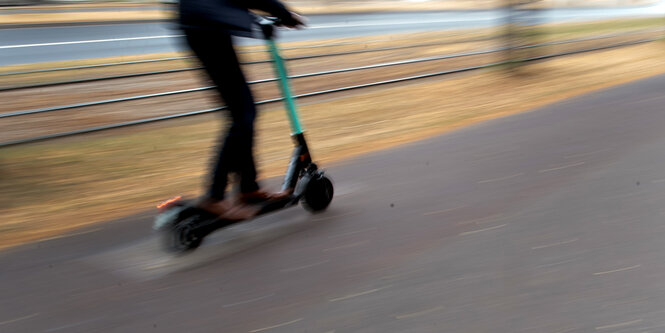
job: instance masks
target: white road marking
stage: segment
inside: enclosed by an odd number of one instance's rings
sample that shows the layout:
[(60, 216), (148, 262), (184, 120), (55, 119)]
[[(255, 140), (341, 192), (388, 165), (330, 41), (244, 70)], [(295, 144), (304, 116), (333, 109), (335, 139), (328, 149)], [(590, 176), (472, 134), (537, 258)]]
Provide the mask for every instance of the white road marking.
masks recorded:
[(608, 151), (611, 149), (606, 149), (608, 148), (604, 149), (603, 149), (595, 151), (584, 153), (575, 154), (571, 155), (564, 156), (565, 159), (576, 158), (584, 157), (587, 156), (602, 152)]
[[(652, 331), (649, 331), (648, 330), (655, 329), (660, 328), (664, 328), (665, 326), (665, 325), (656, 325), (658, 326), (653, 326), (643, 327), (639, 328), (642, 330), (646, 330), (648, 331), (643, 331), (642, 333), (648, 333)], [(661, 330), (663, 329), (659, 330), (657, 331), (663, 331)]]
[(442, 306), (438, 306), (433, 308), (413, 313), (406, 314), (400, 315), (395, 316), (396, 319), (404, 319), (417, 317), (433, 313), (444, 309), (444, 307)]
[(576, 330), (574, 329), (567, 329), (563, 330), (555, 332), (553, 333), (565, 333), (570, 332)]
[(242, 305), (254, 302), (265, 299), (269, 298), (275, 295), (274, 293), (272, 294), (271, 294), (243, 301), (240, 302), (223, 305), (224, 308), (234, 307), (235, 306)]
[[(522, 329), (522, 331), (527, 332), (535, 331), (542, 332), (546, 329), (543, 328), (547, 326), (541, 325), (537, 325), (535, 326), (528, 326)], [(562, 333), (565, 331), (558, 331), (556, 332), (551, 332), (554, 333)], [(568, 331), (570, 331), (569, 329)]]
[(559, 170), (573, 167), (578, 166), (585, 164), (585, 162), (576, 162), (578, 163), (569, 164), (558, 167), (547, 169), (540, 170), (537, 172), (542, 173), (553, 171), (555, 171)]
[(519, 173), (512, 175), (498, 178), (483, 180), (477, 182), (477, 184), (482, 184), (486, 183), (497, 182), (514, 178), (524, 175), (524, 173)]
[(326, 261), (322, 261), (306, 265), (295, 267), (284, 269), (283, 269), (279, 271), (284, 273), (297, 271), (313, 267), (329, 262), (331, 260), (324, 260)]
[(580, 239), (575, 238), (573, 239), (550, 244), (533, 247), (531, 249), (533, 250), (547, 248), (562, 245), (569, 244), (577, 241)]
[(147, 271), (154, 270), (167, 267), (171, 265), (171, 263), (167, 261), (164, 262), (150, 265), (149, 265), (143, 268), (143, 270)]
[(545, 268), (555, 266), (564, 264), (576, 261), (578, 260), (576, 257), (575, 259), (571, 259), (562, 261), (560, 261), (553, 263), (536, 266), (537, 269)]
[(104, 228), (95, 228), (95, 229), (84, 231), (72, 233), (61, 235), (51, 237), (44, 239), (39, 240), (39, 242), (42, 242), (52, 240), (65, 238), (77, 236), (91, 233), (99, 231), (103, 229)]
[[(455, 20), (440, 20), (430, 20), (426, 21), (422, 20), (412, 21), (396, 21), (392, 20), (378, 21), (360, 21), (353, 23), (344, 24), (344, 23), (339, 24), (317, 25), (309, 26), (308, 29), (320, 29), (343, 28), (368, 27), (371, 26), (386, 26), (423, 24), (434, 23), (451, 23), (477, 21), (489, 21), (490, 19)], [(25, 44), (5, 45), (0, 46), (0, 49), (7, 49), (52, 46), (84, 44), (138, 40), (177, 38), (183, 37), (184, 35), (179, 34), (177, 35), (163, 35), (153, 36), (133, 37), (117, 38), (90, 40), (69, 41), (57, 42), (41, 43)]]
[(488, 216), (481, 218), (466, 221), (458, 222), (457, 225), (460, 226), (472, 224), (476, 224), (477, 225), (481, 224), (485, 224), (493, 222), (503, 221), (504, 220), (511, 219), (519, 215), (520, 214), (517, 214), (506, 216), (502, 214), (496, 214), (494, 215)]
[(183, 35), (160, 35), (158, 36), (132, 37), (121, 38), (103, 39), (91, 40), (73, 41), (59, 42), (41, 43), (27, 44), (5, 45), (0, 46), (0, 49), (8, 49), (21, 48), (38, 47), (51, 46), (66, 45), (87, 44), (94, 43), (117, 42), (121, 41), (142, 40), (156, 39), (173, 38), (177, 38), (185, 36)]
[(656, 179), (658, 180), (653, 180), (652, 183), (661, 183), (665, 182), (665, 179)]
[(501, 228), (506, 226), (508, 224), (503, 224), (501, 225), (492, 227), (478, 230), (473, 231), (465, 232), (458, 234), (461, 236), (473, 234), (492, 230)]
[(101, 319), (104, 317), (99, 317), (91, 319), (90, 319), (70, 324), (57, 327), (49, 329), (43, 332), (51, 332), (58, 331), (66, 329), (68, 329), (79, 326), (96, 321)]
[(375, 227), (370, 227), (372, 228), (367, 228), (349, 232), (337, 234), (337, 235), (328, 236), (328, 239), (332, 239), (340, 237), (342, 237), (350, 235), (372, 231), (374, 231), (378, 229)]
[(603, 308), (614, 307), (618, 306), (634, 304), (639, 303), (643, 303), (648, 301), (650, 297), (640, 297), (642, 298), (624, 300), (607, 302), (602, 304), (601, 307)]
[(635, 269), (641, 267), (641, 265), (639, 264), (637, 265), (618, 269), (609, 271), (601, 272), (594, 273), (593, 275), (603, 275), (608, 274), (625, 271)]
[[(335, 183), (335, 197), (344, 196), (352, 194), (356, 194), (365, 190), (369, 187), (364, 184), (358, 183), (356, 182), (352, 183), (346, 182), (341, 183)], [(347, 215), (349, 213), (356, 213), (359, 211), (352, 211), (343, 215)]]
[(337, 247), (330, 248), (322, 250), (324, 252), (328, 252), (338, 250), (351, 248), (356, 247), (367, 243), (370, 241), (360, 241), (362, 242), (358, 242), (345, 245)]
[(283, 323), (268, 327), (258, 329), (250, 331), (248, 332), (253, 333), (265, 331), (272, 329), (289, 325), (303, 320), (305, 318), (300, 318), (295, 320)]
[(378, 288), (358, 293), (344, 296), (328, 300), (330, 301), (328, 302), (334, 302), (338, 301), (347, 300), (353, 298), (370, 294), (385, 289), (386, 287), (382, 288)]
[(3, 325), (12, 323), (20, 321), (29, 319), (39, 315), (39, 313), (36, 313), (26, 316), (8, 320), (1, 322), (0, 321), (0, 325)]
[(422, 215), (427, 216), (436, 215), (444, 213), (451, 211), (456, 210), (467, 207), (468, 206), (459, 206), (461, 207), (457, 207), (446, 209), (435, 211), (425, 213)]
[(595, 329), (598, 330), (608, 329), (622, 327), (631, 325), (639, 323), (643, 321), (643, 319), (637, 319), (639, 320), (635, 320), (627, 322), (609, 325), (596, 327)]
[[(341, 214), (334, 215), (330, 215), (316, 218), (312, 218), (311, 221), (315, 222), (319, 222), (332, 219), (337, 219), (349, 216), (354, 215), (358, 213), (357, 211), (352, 211), (354, 212), (349, 212)], [(337, 197), (339, 196), (336, 192), (335, 195)]]

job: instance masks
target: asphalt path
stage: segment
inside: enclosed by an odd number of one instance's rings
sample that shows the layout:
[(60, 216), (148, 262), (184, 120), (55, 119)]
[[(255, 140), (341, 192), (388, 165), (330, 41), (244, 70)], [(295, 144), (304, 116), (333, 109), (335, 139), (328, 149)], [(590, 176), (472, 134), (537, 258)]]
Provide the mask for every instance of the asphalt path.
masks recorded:
[[(2, 29), (0, 36), (0, 66), (55, 61), (180, 51), (185, 49), (180, 31), (174, 22), (145, 22), (143, 23), (79, 25)], [(314, 15), (310, 16), (309, 29), (297, 31), (281, 31), (280, 41), (323, 40), (337, 38), (380, 35), (412, 32), (437, 31), (498, 26), (505, 21), (506, 12), (502, 10), (475, 10), (471, 11), (447, 11)], [(620, 17), (641, 17), (665, 14), (665, 7), (661, 4), (644, 7), (613, 9), (562, 9), (537, 11), (526, 16), (530, 22), (541, 23), (579, 21)], [(249, 39), (238, 39), (239, 44), (258, 44), (261, 40)]]
[(43, 8), (39, 8), (21, 7), (19, 10), (12, 7), (0, 7), (0, 16), (3, 15), (19, 14), (56, 13), (66, 13), (95, 12), (113, 12), (136, 11), (163, 10), (167, 9), (169, 5), (165, 5), (161, 6), (130, 6), (120, 7), (122, 6), (114, 7), (65, 7), (61, 8), (57, 7)]
[(335, 180), (337, 195), (328, 211), (312, 216), (297, 207), (214, 233), (196, 252), (182, 256), (171, 256), (161, 250), (150, 228), (152, 212), (80, 231), (72, 235), (22, 246), (0, 254), (0, 331), (7, 332), (551, 332), (661, 332), (665, 326), (665, 156), (665, 75), (562, 102), (531, 112), (490, 121), (427, 140), (353, 159), (327, 168)]

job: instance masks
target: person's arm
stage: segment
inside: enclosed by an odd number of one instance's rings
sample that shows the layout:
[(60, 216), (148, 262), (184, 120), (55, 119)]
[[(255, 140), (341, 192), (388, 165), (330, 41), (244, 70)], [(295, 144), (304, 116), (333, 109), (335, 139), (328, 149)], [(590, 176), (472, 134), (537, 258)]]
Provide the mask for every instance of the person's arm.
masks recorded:
[(248, 8), (261, 10), (273, 15), (281, 20), (280, 24), (289, 27), (296, 27), (304, 25), (303, 19), (297, 14), (292, 12), (288, 9), (280, 2), (276, 0), (237, 0), (236, 2)]

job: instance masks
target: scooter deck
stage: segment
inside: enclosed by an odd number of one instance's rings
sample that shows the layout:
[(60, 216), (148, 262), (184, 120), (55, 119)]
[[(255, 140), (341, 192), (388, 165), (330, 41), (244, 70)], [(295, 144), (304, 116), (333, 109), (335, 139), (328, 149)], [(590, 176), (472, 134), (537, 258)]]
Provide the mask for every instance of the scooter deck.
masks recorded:
[(260, 207), (255, 215), (248, 219), (242, 220), (231, 220), (222, 218), (214, 214), (197, 207), (191, 202), (183, 202), (176, 208), (171, 208), (179, 210), (175, 212), (178, 216), (173, 217), (180, 223), (187, 220), (195, 232), (202, 237), (222, 228), (232, 225), (245, 222), (265, 214), (297, 204), (298, 200), (297, 196), (290, 196), (280, 200), (267, 202), (262, 204), (254, 205)]

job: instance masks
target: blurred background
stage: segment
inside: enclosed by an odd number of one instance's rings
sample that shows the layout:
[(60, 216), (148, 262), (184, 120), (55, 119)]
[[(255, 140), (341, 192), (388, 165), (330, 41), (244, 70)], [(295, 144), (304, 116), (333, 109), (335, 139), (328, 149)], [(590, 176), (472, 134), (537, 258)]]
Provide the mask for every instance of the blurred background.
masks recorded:
[[(3, 295), (0, 332), (34, 332), (57, 328), (67, 331), (162, 330), (253, 332), (273, 330), (335, 332), (332, 323), (348, 320), (349, 326), (336, 332), (407, 332), (410, 325), (386, 323), (369, 312), (393, 297), (358, 305), (358, 314), (318, 309), (321, 320), (313, 324), (295, 310), (321, 297), (332, 304), (397, 286), (353, 285), (355, 277), (366, 277), (392, 260), (420, 264), (408, 279), (419, 281), (394, 296), (398, 299), (415, 294), (425, 300), (429, 289), (446, 290), (446, 285), (429, 285), (436, 276), (449, 283), (487, 274), (499, 279), (497, 299), (488, 288), (481, 298), (458, 303), (472, 313), (476, 301), (503, 309), (499, 320), (489, 307), (479, 312), (488, 316), (480, 323), (449, 309), (449, 304), (408, 302), (411, 310), (391, 309), (392, 319), (439, 318), (421, 322), (417, 332), (489, 332), (497, 322), (501, 332), (654, 331), (647, 317), (633, 316), (625, 320), (595, 317), (593, 323), (554, 311), (570, 326), (543, 319), (543, 325), (508, 324), (513, 313), (527, 313), (520, 291), (536, 279), (510, 283), (503, 274), (519, 265), (518, 253), (500, 246), (498, 262), (460, 256), (457, 273), (431, 272), (423, 253), (440, 249), (433, 238), (428, 248), (414, 235), (393, 230), (384, 236), (390, 257), (386, 259), (376, 247), (364, 251), (352, 268), (341, 264), (299, 279), (336, 280), (350, 290), (335, 297), (322, 296), (327, 289), (316, 283), (287, 295), (266, 287), (253, 294), (239, 281), (256, 279), (264, 271), (295, 271), (332, 262), (338, 246), (327, 246), (324, 259), (310, 258), (301, 263), (275, 255), (270, 263), (287, 262), (285, 267), (273, 267), (258, 255), (218, 262), (232, 252), (220, 245), (188, 259), (169, 257), (146, 244), (154, 205), (175, 195), (200, 196), (224, 120), (218, 112), (223, 102), (216, 99), (195, 58), (187, 50), (176, 22), (178, 1), (0, 0), (0, 235), (0, 247), (11, 273), (1, 278), (11, 285), (31, 271), (24, 288)], [(342, 168), (341, 195), (359, 192), (367, 178), (389, 186), (383, 194), (358, 200), (393, 207), (402, 188), (419, 192), (408, 176), (393, 170), (409, 168), (394, 161), (362, 170), (346, 171), (342, 167), (367, 156), (384, 156), (367, 154), (410, 144), (471, 125), (568, 101), (573, 97), (665, 73), (662, 39), (665, 34), (665, 2), (658, 0), (377, 0), (373, 1), (287, 0), (286, 4), (309, 19), (307, 30), (279, 30), (278, 41), (286, 58), (314, 157), (325, 167)], [(237, 38), (237, 50), (261, 111), (257, 133), (256, 155), (264, 181), (277, 185), (288, 163), (292, 145), (268, 52), (260, 39)], [(390, 225), (390, 218), (356, 206), (346, 200), (326, 218), (346, 222), (344, 230), (318, 235), (328, 243), (333, 235), (351, 235)], [(513, 218), (507, 210), (478, 216), (452, 192), (453, 203), (416, 200), (399, 211), (427, 219), (462, 206), (470, 210), (463, 218), (482, 229), (506, 226), (481, 223)], [(489, 141), (450, 156), (500, 169), (502, 163), (474, 158), (494, 154)], [(462, 175), (442, 168), (429, 179), (454, 188)], [(188, 298), (181, 288), (197, 288), (195, 294), (205, 299), (207, 289), (229, 296), (219, 303)], [(602, 137), (609, 146), (594, 149), (580, 140), (569, 156), (613, 150), (612, 140)], [(451, 232), (446, 226), (423, 220), (420, 231), (431, 236)], [(52, 283), (75, 295), (57, 311), (51, 310), (61, 295), (47, 287)], [(265, 299), (270, 301), (255, 319), (239, 307)], [(98, 317), (106, 307), (117, 309), (140, 298), (132, 312)], [(476, 185), (520, 177), (525, 173), (517, 171), (479, 179)], [(640, 293), (642, 304), (631, 297), (625, 302), (649, 309), (663, 303)], [(204, 265), (213, 271), (198, 270), (199, 285), (176, 273)], [(161, 301), (179, 298), (190, 310), (175, 307), (155, 312)], [(618, 264), (590, 274), (636, 269), (642, 263)], [(538, 169), (544, 174), (559, 167), (575, 167), (576, 157)], [(60, 260), (67, 262), (55, 277), (38, 273)], [(241, 233), (228, 236), (248, 240), (243, 250), (267, 243)], [(112, 298), (108, 303), (76, 312), (94, 303), (95, 291)], [(202, 314), (198, 320), (175, 321), (167, 313)], [(582, 236), (569, 236), (546, 244), (575, 243)], [(487, 273), (464, 269), (465, 261), (487, 268)], [(510, 147), (526, 147), (532, 139), (525, 134)], [(106, 263), (90, 271), (77, 266), (94, 261)], [(495, 155), (519, 160), (497, 144)], [(271, 241), (294, 229), (287, 227), (272, 232)], [(526, 166), (548, 158), (522, 156)], [(533, 130), (537, 125), (526, 123), (510, 131)], [(127, 289), (113, 290), (127, 279), (135, 282)], [(444, 160), (443, 153), (429, 150), (423, 154)], [(532, 189), (566, 182), (546, 180)], [(65, 281), (72, 276), (82, 284), (77, 289)], [(612, 304), (626, 299), (614, 294), (605, 301)], [(68, 254), (47, 261), (57, 248)], [(602, 129), (590, 125), (583, 130), (601, 135)], [(422, 188), (429, 198), (438, 196), (437, 190)], [(533, 235), (557, 233), (545, 226)], [(315, 245), (303, 239), (298, 246), (306, 250)], [(570, 259), (564, 255), (552, 254), (556, 263)], [(113, 270), (112, 277), (99, 278), (100, 271)], [(527, 189), (510, 198), (526, 200)], [(595, 106), (606, 109), (617, 103), (603, 102)], [(338, 245), (360, 246), (363, 239)], [(30, 310), (35, 301), (42, 302), (41, 310)], [(587, 121), (600, 125), (605, 115)], [(213, 273), (225, 277), (218, 283), (209, 275)], [(301, 221), (293, 213), (280, 218)], [(598, 216), (601, 212), (591, 210), (583, 216)], [(164, 297), (159, 288), (176, 293)], [(578, 308), (591, 311), (594, 302)], [(132, 297), (148, 283), (147, 291)], [(299, 252), (289, 248), (284, 257)], [(583, 251), (604, 251), (598, 246)], [(445, 250), (435, 257), (445, 260)], [(236, 289), (225, 290), (224, 281)], [(297, 223), (296, 230), (309, 230)]]

